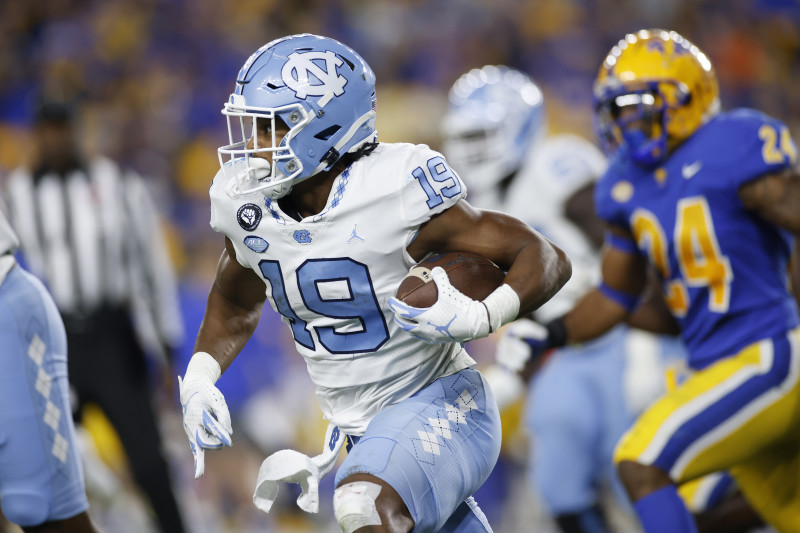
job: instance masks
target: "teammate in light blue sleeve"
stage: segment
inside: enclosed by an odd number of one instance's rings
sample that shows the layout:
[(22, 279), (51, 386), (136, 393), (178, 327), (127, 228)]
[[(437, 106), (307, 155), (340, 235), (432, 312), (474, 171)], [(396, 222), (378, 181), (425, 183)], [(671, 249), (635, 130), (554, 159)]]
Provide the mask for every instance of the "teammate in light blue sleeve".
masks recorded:
[(67, 376), (67, 348), (63, 323), (51, 297), (40, 281), (17, 265), (12, 255), (20, 243), (4, 216), (0, 212), (0, 503), (4, 516), (27, 532), (42, 532), (96, 533), (88, 514), (88, 504), (72, 419)]
[(612, 458), (616, 443), (642, 410), (665, 390), (667, 369), (678, 369), (685, 360), (685, 351), (679, 341), (655, 336), (621, 326), (594, 342), (587, 343), (576, 349), (570, 348), (559, 350), (533, 379), (525, 408), (527, 426), (531, 432), (532, 480), (564, 532), (598, 533), (611, 531), (608, 511), (602, 505), (604, 489), (611, 490), (618, 509), (629, 512), (624, 491), (614, 470)]

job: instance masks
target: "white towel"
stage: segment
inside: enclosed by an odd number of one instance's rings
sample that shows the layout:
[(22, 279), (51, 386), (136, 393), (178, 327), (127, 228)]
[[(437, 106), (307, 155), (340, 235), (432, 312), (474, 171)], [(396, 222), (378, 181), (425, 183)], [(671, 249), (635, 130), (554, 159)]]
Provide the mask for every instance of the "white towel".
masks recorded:
[(269, 512), (278, 494), (280, 481), (300, 484), (302, 491), (297, 500), (298, 506), (303, 510), (310, 513), (318, 513), (319, 505), (318, 489), (320, 480), (329, 473), (335, 463), (345, 439), (345, 435), (334, 424), (329, 424), (326, 432), (325, 443), (322, 453), (312, 458), (294, 450), (285, 449), (274, 453), (265, 459), (260, 468), (253, 500), (256, 507), (266, 513)]

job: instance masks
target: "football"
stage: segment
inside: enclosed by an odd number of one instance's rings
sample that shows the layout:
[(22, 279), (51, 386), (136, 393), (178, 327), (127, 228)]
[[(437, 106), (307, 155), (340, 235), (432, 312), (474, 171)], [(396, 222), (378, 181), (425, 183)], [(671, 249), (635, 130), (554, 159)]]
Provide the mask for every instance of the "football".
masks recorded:
[(505, 272), (490, 260), (479, 255), (465, 252), (452, 252), (428, 256), (413, 267), (401, 282), (396, 293), (396, 298), (413, 307), (425, 308), (433, 305), (438, 297), (437, 287), (433, 280), (431, 272), (434, 267), (442, 267), (447, 273), (451, 284), (468, 297), (479, 301), (484, 299), (503, 283)]

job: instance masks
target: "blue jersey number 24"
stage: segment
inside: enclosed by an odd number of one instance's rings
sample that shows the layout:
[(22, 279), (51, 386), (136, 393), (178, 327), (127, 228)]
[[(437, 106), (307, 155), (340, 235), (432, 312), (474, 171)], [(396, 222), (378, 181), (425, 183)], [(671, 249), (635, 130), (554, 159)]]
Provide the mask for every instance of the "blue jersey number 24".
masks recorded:
[[(322, 316), (360, 322), (360, 327), (353, 331), (338, 331), (332, 326), (314, 327), (320, 343), (329, 353), (342, 354), (373, 352), (380, 348), (389, 338), (388, 328), (378, 302), (367, 266), (348, 258), (309, 259), (296, 270), (297, 282), (301, 297), (307, 309)], [(279, 312), (289, 321), (295, 341), (308, 349), (315, 350), (315, 344), (307, 323), (298, 316), (289, 303), (280, 266), (277, 261), (263, 260), (258, 264), (262, 274), (271, 284), (273, 299)], [(335, 297), (323, 294), (326, 286), (337, 286), (339, 290)]]

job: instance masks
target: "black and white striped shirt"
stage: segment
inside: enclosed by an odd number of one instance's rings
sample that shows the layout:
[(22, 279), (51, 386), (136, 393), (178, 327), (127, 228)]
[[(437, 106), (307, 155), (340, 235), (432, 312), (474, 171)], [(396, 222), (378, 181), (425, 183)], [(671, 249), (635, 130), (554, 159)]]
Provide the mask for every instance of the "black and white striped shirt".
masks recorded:
[(130, 171), (123, 171), (109, 159), (96, 157), (84, 167), (69, 171), (62, 176), (51, 172), (33, 174), (27, 169), (16, 169), (9, 175), (6, 198), (14, 227), (19, 235), (22, 250), (32, 271), (46, 282), (61, 312), (67, 315), (88, 315), (106, 306), (129, 306), (139, 338), (148, 352), (161, 356), (165, 345), (177, 346), (182, 339), (183, 327), (178, 303), (175, 276), (170, 262), (158, 212), (141, 177)]
[(2, 211), (0, 211), (0, 285), (15, 263), (13, 256), (14, 252), (19, 248), (19, 240)]

